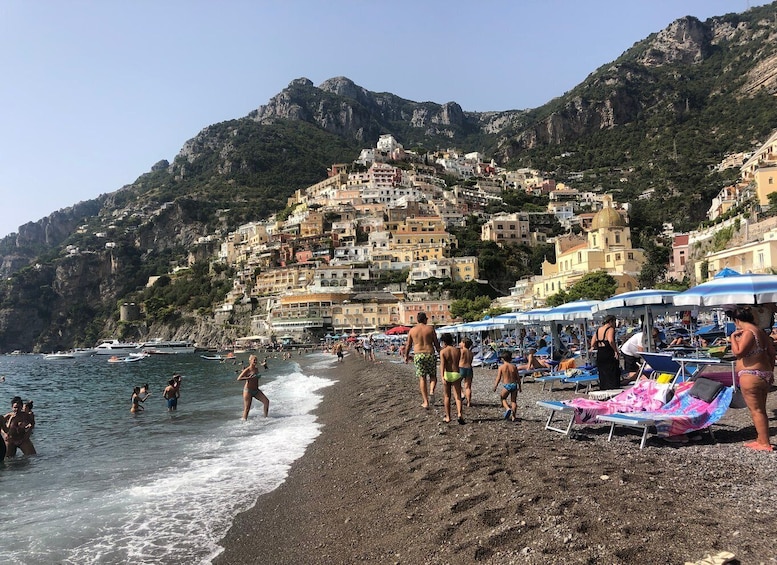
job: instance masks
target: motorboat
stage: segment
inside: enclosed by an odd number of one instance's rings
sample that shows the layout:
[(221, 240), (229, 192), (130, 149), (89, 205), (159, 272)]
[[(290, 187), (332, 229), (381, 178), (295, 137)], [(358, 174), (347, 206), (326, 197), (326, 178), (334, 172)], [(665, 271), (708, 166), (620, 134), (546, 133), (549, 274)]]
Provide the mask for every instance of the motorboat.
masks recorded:
[(71, 359), (75, 359), (75, 355), (69, 352), (58, 352), (54, 353), (46, 354), (42, 357), (46, 360), (52, 360)]
[(216, 354), (218, 355), (201, 355), (200, 357), (205, 360), (219, 361), (223, 361), (225, 359), (223, 356)]
[(139, 346), (141, 350), (151, 354), (166, 354), (189, 353), (193, 353), (195, 350), (195, 343), (185, 340), (167, 340), (155, 339), (144, 342)]
[(68, 352), (69, 353), (76, 357), (85, 357), (92, 356), (95, 352), (95, 348), (75, 348)]
[(120, 357), (116, 355), (111, 356), (108, 360), (109, 363), (124, 363), (135, 362), (140, 361), (148, 356), (147, 354), (143, 353), (131, 353), (125, 357)]
[(111, 355), (115, 356), (126, 355), (131, 352), (138, 352), (140, 348), (139, 344), (128, 342), (121, 342), (115, 339), (111, 339), (107, 340), (102, 340), (94, 349), (94, 355)]

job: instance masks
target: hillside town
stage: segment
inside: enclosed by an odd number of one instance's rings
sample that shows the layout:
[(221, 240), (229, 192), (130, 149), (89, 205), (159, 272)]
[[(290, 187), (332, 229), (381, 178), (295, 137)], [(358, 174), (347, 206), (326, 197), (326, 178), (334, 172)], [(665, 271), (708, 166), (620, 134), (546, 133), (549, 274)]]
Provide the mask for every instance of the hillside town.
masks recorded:
[[(508, 296), (498, 297), (493, 304), (517, 312), (542, 306), (549, 296), (570, 288), (587, 273), (604, 270), (618, 282), (617, 293), (636, 290), (646, 253), (632, 244), (627, 204), (614, 202), (608, 194), (579, 191), (531, 169), (507, 171), (478, 153), (436, 152), (433, 161), (403, 148), (392, 135), (382, 135), (375, 148), (363, 149), (353, 165), (333, 164), (325, 180), (292, 194), (284, 211), (268, 219), (244, 224), (221, 241), (218, 260), (237, 269), (233, 289), (216, 311), (216, 321), (227, 322), (236, 310), (250, 306), (252, 337), (259, 342), (274, 334), (306, 339), (332, 333), (383, 331), (396, 325), (414, 325), (418, 312), (425, 312), (431, 324), (441, 326), (461, 321), (451, 317), (450, 306), (455, 297), (443, 292), (410, 292), (407, 287), (428, 279), (481, 282), (477, 256), (452, 256), (458, 242), (449, 229), (464, 226), (470, 214), (482, 218), (481, 239), (499, 245), (552, 243), (555, 247), (555, 261), (544, 260), (541, 274), (516, 281)], [(728, 156), (720, 168), (742, 167), (739, 183), (724, 188), (708, 207), (709, 227), (688, 233), (674, 233), (671, 226), (664, 226), (673, 243), (666, 278), (702, 282), (726, 267), (753, 273), (769, 272), (777, 254), (777, 225), (772, 217), (759, 222), (756, 217), (726, 216), (746, 203), (757, 203), (756, 209), (767, 209), (777, 171), (777, 132), (754, 153)], [(487, 214), (488, 204), (498, 204), (507, 189), (548, 197), (547, 211)], [(747, 224), (746, 237), (732, 240), (721, 250), (713, 246), (700, 258), (692, 259), (693, 250), (703, 249), (723, 229)], [(561, 236), (550, 236), (554, 218), (567, 232)], [(460, 182), (449, 188), (443, 177), (456, 179)]]

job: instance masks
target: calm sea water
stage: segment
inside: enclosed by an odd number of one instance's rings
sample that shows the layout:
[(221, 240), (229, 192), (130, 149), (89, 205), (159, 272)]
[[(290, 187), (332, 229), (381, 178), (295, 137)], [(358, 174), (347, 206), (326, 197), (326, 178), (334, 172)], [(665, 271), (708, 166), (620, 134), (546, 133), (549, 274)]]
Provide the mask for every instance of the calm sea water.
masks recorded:
[[(218, 543), (238, 513), (253, 506), (258, 496), (277, 487), (286, 477), (290, 464), (302, 455), (321, 429), (310, 415), (331, 380), (319, 376), (336, 362), (332, 355), (310, 354), (305, 357), (305, 375), (297, 362), (271, 358), (259, 384), (270, 399), (270, 418), (263, 419), (261, 403), (254, 401), (248, 422), (241, 422), (242, 384), (235, 381), (238, 365), (202, 360), (198, 354), (153, 356), (136, 363), (110, 364), (106, 356), (51, 361), (35, 355), (0, 356), (0, 374), (7, 378), (0, 386), (0, 409), (6, 414), (14, 395), (33, 400), (37, 426), (32, 437), (38, 456), (17, 458), (0, 463), (0, 506), (3, 516), (0, 539), (0, 563), (50, 564), (55, 563), (208, 563), (220, 550)], [(168, 413), (161, 392), (174, 371), (184, 375), (177, 413)], [(149, 382), (152, 394), (145, 403), (145, 412), (136, 416), (129, 413), (132, 388)]]

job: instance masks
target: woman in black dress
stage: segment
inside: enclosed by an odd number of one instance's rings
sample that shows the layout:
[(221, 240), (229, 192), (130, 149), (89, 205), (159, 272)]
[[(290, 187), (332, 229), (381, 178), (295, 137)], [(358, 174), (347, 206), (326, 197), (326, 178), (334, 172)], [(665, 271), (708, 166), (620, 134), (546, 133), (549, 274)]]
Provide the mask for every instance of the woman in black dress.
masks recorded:
[(596, 331), (592, 337), (591, 344), (591, 348), (597, 352), (596, 361), (599, 377), (599, 385), (601, 390), (606, 390), (620, 388), (620, 378), (619, 355), (618, 349), (615, 340), (615, 332), (616, 318), (612, 314), (605, 317), (603, 324)]

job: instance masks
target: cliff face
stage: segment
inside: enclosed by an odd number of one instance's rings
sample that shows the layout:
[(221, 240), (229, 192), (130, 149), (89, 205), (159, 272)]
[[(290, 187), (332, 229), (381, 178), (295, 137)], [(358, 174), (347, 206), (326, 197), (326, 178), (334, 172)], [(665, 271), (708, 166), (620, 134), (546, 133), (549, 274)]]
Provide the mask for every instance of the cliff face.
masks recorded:
[(292, 81), (287, 88), (250, 114), (249, 118), (261, 123), (267, 124), (279, 119), (311, 122), (326, 131), (341, 136), (350, 137), (360, 142), (371, 141), (402, 124), (422, 136), (435, 136), (452, 139), (463, 132), (477, 127), (476, 113), (466, 114), (456, 102), (441, 104), (412, 102), (388, 93), (373, 93), (357, 85), (346, 77), (337, 77), (325, 81), (316, 88), (309, 79), (302, 78)]

